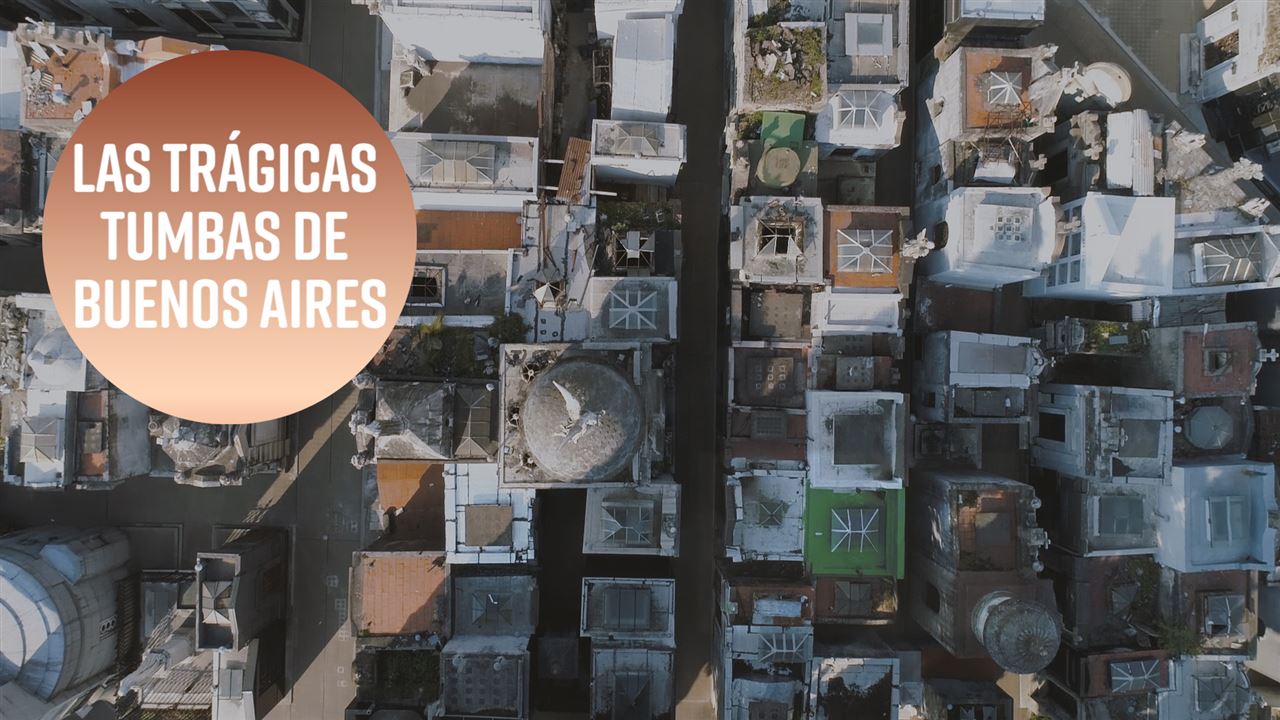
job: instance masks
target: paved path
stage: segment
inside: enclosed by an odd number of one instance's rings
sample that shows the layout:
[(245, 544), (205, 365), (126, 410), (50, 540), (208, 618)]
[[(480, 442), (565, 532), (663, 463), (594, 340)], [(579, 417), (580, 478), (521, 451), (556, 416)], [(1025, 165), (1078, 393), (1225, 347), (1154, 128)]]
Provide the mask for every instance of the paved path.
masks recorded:
[[(74, 525), (169, 526), (180, 540), (179, 548), (150, 553), (158, 557), (177, 555), (179, 567), (192, 568), (196, 552), (214, 547), (217, 528), (229, 525), (262, 524), (291, 528), (292, 556), (288, 669), (293, 688), (268, 716), (268, 720), (340, 720), (355, 691), (349, 672), (355, 644), (346, 630), (348, 570), (353, 552), (362, 547), (361, 476), (348, 462), (355, 445), (345, 425), (355, 396), (347, 388), (299, 415), (297, 444), (299, 448), (296, 475), (256, 478), (239, 487), (208, 490), (180, 486), (162, 478), (133, 480), (110, 492), (36, 493), (0, 486), (0, 524), (28, 525), (55, 521)], [(320, 0), (311, 2), (300, 42), (227, 42), (231, 48), (262, 51), (306, 64), (336, 81), (376, 115), (378, 102), (385, 102), (385, 73), (380, 72), (381, 21), (347, 0)], [(37, 251), (6, 255), (0, 250), (0, 288), (38, 290), (43, 273)]]
[(1128, 48), (1151, 76), (1168, 92), (1176, 95), (1180, 88), (1180, 35), (1193, 32), (1215, 0), (1080, 0)]
[(355, 443), (346, 427), (355, 394), (346, 389), (300, 414), (297, 426), (298, 457), (295, 472), (254, 478), (237, 487), (205, 489), (182, 486), (162, 477), (131, 480), (111, 491), (35, 492), (0, 484), (0, 524), (23, 526), (54, 522), (78, 526), (109, 525), (130, 529), (151, 527), (156, 537), (176, 537), (176, 546), (136, 548), (135, 557), (152, 560), (149, 569), (193, 568), (196, 553), (214, 548), (221, 529), (259, 524), (291, 530), (291, 589), (288, 668), (294, 689), (267, 717), (273, 720), (338, 720), (355, 693), (348, 674), (355, 647), (345, 630), (348, 570), (353, 552), (361, 546), (361, 478), (349, 462)]
[(713, 570), (717, 541), (713, 531), (718, 482), (717, 440), (721, 351), (717, 335), (720, 323), (719, 283), (727, 265), (720, 238), (725, 103), (724, 76), (726, 64), (724, 45), (726, 3), (722, 0), (699, 0), (685, 4), (678, 31), (675, 121), (688, 126), (689, 157), (677, 189), (683, 205), (683, 259), (679, 289), (679, 339), (675, 417), (675, 469), (682, 486), (681, 555), (677, 563), (677, 641), (676, 674), (677, 720), (708, 720), (712, 719), (710, 663), (716, 658), (711, 649), (714, 608)]

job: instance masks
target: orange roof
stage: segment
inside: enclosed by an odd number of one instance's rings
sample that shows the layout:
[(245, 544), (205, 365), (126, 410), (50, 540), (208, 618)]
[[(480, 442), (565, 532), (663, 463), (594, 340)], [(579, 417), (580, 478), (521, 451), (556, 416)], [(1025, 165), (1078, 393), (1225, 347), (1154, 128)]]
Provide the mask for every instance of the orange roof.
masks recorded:
[(416, 552), (363, 552), (358, 554), (353, 576), (353, 616), (358, 634), (364, 636), (409, 634), (444, 631), (449, 572), (443, 553)]
[(519, 212), (487, 212), (420, 210), (417, 214), (418, 250), (507, 250), (520, 248), (522, 235)]
[(565, 160), (560, 179), (557, 194), (558, 199), (576, 203), (582, 200), (585, 188), (584, 184), (586, 169), (589, 162), (591, 151), (590, 141), (576, 137), (569, 140), (566, 151)]
[[(1022, 81), (1019, 96), (1023, 109), (1028, 105), (1032, 59), (1025, 56), (1007, 56), (1001, 49), (969, 48), (964, 50), (963, 65), (965, 101), (965, 113), (964, 124), (966, 128), (983, 128), (994, 124), (998, 126), (1009, 122), (1008, 117), (1000, 118), (1001, 113), (994, 113), (988, 109), (985, 74), (989, 72), (996, 72), (1019, 75)], [(1024, 110), (1014, 108), (1012, 114), (1017, 115)]]
[(388, 539), (420, 541), (426, 549), (442, 550), (444, 546), (443, 465), (435, 463), (403, 462), (378, 462), (376, 477), (380, 505), (383, 511), (399, 511), (390, 522)]
[[(826, 215), (826, 244), (827, 272), (836, 287), (869, 288), (895, 288), (899, 282), (901, 236), (904, 213), (897, 208), (869, 208), (845, 206), (829, 206)], [(841, 233), (857, 236), (855, 230), (891, 232), (892, 253), (889, 261), (890, 271), (842, 270), (838, 249)], [(874, 264), (867, 267), (880, 267)]]
[[(62, 56), (51, 53), (48, 60), (41, 60), (33, 55), (29, 58), (29, 67), (42, 73), (43, 80), (34, 87), (28, 87), (24, 92), (24, 120), (71, 120), (87, 101), (96, 106), (119, 81), (119, 71), (110, 61), (105, 50), (71, 49)], [(66, 97), (64, 102), (53, 101), (53, 90), (59, 87)]]

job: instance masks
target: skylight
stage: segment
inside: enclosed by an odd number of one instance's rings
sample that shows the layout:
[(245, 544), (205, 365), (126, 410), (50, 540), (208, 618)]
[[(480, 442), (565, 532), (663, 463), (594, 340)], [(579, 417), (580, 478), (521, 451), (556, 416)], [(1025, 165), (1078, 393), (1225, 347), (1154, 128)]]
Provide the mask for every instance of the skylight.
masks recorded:
[(492, 187), (496, 181), (495, 169), (497, 152), (495, 144), (484, 142), (433, 140), (421, 143), (419, 183), (426, 185), (449, 187)]
[(651, 610), (651, 591), (646, 587), (610, 586), (603, 591), (604, 618), (602, 623), (606, 629), (617, 631), (636, 631), (649, 629)]
[(1106, 495), (1098, 498), (1098, 535), (1142, 535), (1145, 515), (1142, 497), (1121, 495)]
[(1258, 238), (1218, 238), (1195, 244), (1192, 248), (1195, 261), (1194, 280), (1196, 284), (1226, 284), (1257, 281), (1262, 278), (1258, 266), (1263, 260)]
[(786, 663), (793, 663), (805, 661), (805, 651), (808, 641), (808, 635), (781, 630), (776, 632), (764, 633), (760, 635), (760, 660), (765, 662)]
[(893, 233), (889, 230), (865, 229), (839, 229), (837, 233), (838, 270), (842, 272), (861, 272), (866, 273), (881, 272), (890, 273), (893, 253)]
[(609, 292), (609, 328), (614, 329), (637, 330), (657, 330), (657, 292), (632, 289), (616, 289)]
[(874, 551), (878, 550), (877, 541), (881, 531), (880, 508), (837, 508), (831, 510), (831, 551), (863, 552), (869, 550)]
[(881, 91), (854, 90), (837, 92), (833, 96), (835, 107), (835, 127), (842, 129), (861, 129), (880, 130), (888, 114), (893, 107), (892, 95)]
[(1111, 688), (1113, 692), (1132, 692), (1146, 690), (1159, 689), (1162, 685), (1160, 674), (1160, 661), (1156, 659), (1150, 660), (1136, 660), (1110, 663)]
[(839, 580), (833, 585), (835, 590), (833, 608), (835, 614), (841, 616), (863, 615), (871, 611), (872, 589), (868, 583)]
[(652, 528), (653, 523), (652, 508), (647, 504), (608, 503), (603, 506), (604, 542), (625, 546), (647, 546), (652, 544), (653, 533)]
[(660, 155), (663, 142), (656, 127), (648, 124), (634, 123), (619, 123), (612, 126), (609, 139), (611, 153), (618, 155), (651, 156)]
[(796, 245), (797, 231), (794, 225), (761, 222), (759, 226), (758, 247), (759, 253), (763, 255), (788, 255)]
[(780, 527), (784, 524), (786, 513), (788, 507), (786, 503), (778, 500), (760, 500), (757, 505), (758, 509), (758, 524), (762, 527)]
[(1204, 597), (1204, 634), (1210, 637), (1216, 637), (1229, 636), (1237, 633), (1243, 618), (1245, 600), (1242, 595), (1228, 594), (1215, 594)]
[(1208, 540), (1211, 545), (1229, 544), (1243, 540), (1249, 528), (1245, 498), (1236, 496), (1210, 498), (1205, 501), (1207, 505), (1207, 527)]
[(988, 106), (1017, 106), (1021, 104), (1021, 93), (1023, 85), (1021, 73), (996, 71), (986, 72), (986, 94)]
[(501, 593), (489, 591), (487, 592), (477, 592), (472, 594), (471, 618), (474, 625), (481, 627), (489, 627), (506, 623), (511, 623), (513, 619), (512, 611), (508, 597)]

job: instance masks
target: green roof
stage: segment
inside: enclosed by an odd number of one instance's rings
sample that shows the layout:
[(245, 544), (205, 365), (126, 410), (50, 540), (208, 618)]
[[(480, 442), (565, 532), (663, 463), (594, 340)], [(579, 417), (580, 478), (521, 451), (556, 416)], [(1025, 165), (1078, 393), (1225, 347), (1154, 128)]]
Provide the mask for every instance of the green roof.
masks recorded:
[(760, 136), (764, 146), (768, 148), (780, 146), (784, 147), (799, 148), (803, 143), (806, 117), (802, 114), (783, 112), (766, 111), (762, 113)]
[(805, 557), (815, 575), (855, 575), (905, 577), (905, 496), (902, 490), (838, 490), (810, 488), (806, 495), (805, 538)]

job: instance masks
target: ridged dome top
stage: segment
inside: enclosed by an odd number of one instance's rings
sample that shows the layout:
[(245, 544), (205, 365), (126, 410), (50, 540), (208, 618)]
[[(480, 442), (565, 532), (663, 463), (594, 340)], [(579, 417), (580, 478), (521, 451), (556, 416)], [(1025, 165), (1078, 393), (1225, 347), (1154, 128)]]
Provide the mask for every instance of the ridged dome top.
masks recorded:
[(601, 481), (611, 479), (626, 468), (642, 442), (644, 422), (639, 394), (627, 377), (612, 367), (587, 359), (571, 359), (560, 362), (538, 375), (531, 384), (520, 415), (520, 426), (527, 449), (543, 472), (563, 480)]
[(996, 663), (1009, 672), (1017, 674), (1034, 674), (1046, 668), (1058, 652), (1061, 632), (1057, 619), (1049, 609), (1037, 602), (1006, 597), (989, 607), (983, 623), (974, 628), (980, 641)]

